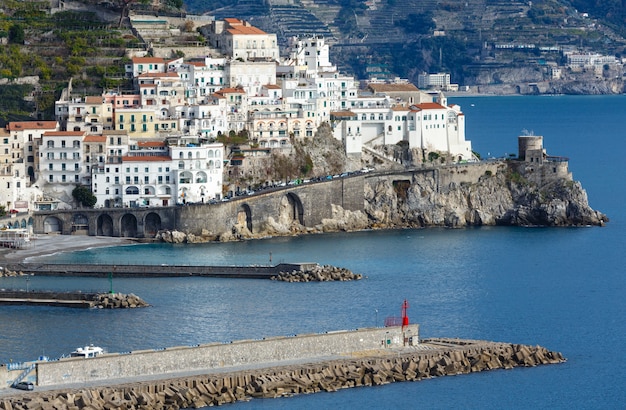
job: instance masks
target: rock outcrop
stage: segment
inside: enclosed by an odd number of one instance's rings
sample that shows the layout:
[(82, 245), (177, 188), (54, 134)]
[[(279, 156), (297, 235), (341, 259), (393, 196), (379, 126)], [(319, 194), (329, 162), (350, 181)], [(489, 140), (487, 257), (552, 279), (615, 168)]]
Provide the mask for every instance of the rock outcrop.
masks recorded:
[(559, 168), (550, 164), (541, 166), (518, 160), (503, 160), (469, 164), (445, 164), (438, 166), (420, 163), (415, 172), (404, 173), (402, 177), (367, 176), (364, 186), (364, 209), (355, 211), (347, 210), (338, 205), (331, 204), (331, 218), (324, 219), (316, 226), (302, 226), (290, 216), (287, 204), (285, 212), (280, 212), (278, 218), (269, 216), (251, 232), (244, 221), (239, 221), (228, 231), (216, 234), (203, 231), (200, 236), (176, 231), (160, 233), (157, 238), (170, 243), (192, 243), (214, 241), (228, 241), (261, 238), (271, 236), (284, 236), (370, 229), (383, 229), (429, 227), (459, 227), (490, 225), (521, 226), (583, 226), (590, 225), (603, 226), (608, 220), (607, 216), (589, 207), (587, 195), (580, 182), (573, 180), (564, 162)]
[[(515, 161), (503, 161), (495, 167), (495, 171), (487, 170), (473, 181), (469, 178), (460, 183), (454, 181), (444, 184), (440, 183), (428, 173), (416, 173), (404, 190), (386, 180), (381, 180), (365, 187), (366, 211), (373, 227), (385, 228), (396, 227), (420, 227), (435, 226), (456, 227), (490, 225), (541, 226), (567, 226), (602, 225), (608, 221), (607, 217), (589, 206), (586, 193), (579, 182), (566, 178), (533, 178), (521, 168), (523, 163)], [(458, 172), (465, 172), (460, 167)]]

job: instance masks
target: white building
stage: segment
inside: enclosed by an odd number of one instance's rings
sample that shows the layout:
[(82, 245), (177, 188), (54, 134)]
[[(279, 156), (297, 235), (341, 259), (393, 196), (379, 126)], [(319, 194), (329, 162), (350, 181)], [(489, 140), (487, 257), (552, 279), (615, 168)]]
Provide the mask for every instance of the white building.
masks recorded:
[(129, 145), (122, 150), (124, 154), (119, 161), (107, 158), (97, 166), (92, 166), (92, 191), (97, 199), (96, 206), (111, 207), (133, 207), (170, 206), (175, 204), (200, 203), (221, 198), (223, 177), (223, 145), (219, 143), (209, 144), (199, 144), (197, 138), (178, 138), (168, 139), (168, 145), (163, 141), (128, 141)]
[(418, 88), (422, 89), (431, 88), (436, 88), (446, 90), (450, 89), (451, 84), (450, 81), (450, 73), (441, 73), (431, 74), (423, 73), (418, 75)]
[(360, 154), (364, 145), (392, 145), (402, 141), (407, 141), (410, 148), (422, 149), (426, 152), (451, 153), (457, 161), (472, 159), (471, 142), (465, 140), (465, 118), (458, 105), (448, 106), (445, 98), (441, 94), (437, 102), (420, 102), (416, 104), (409, 104), (393, 99), (388, 96), (383, 98), (379, 96), (364, 97), (348, 110), (336, 111), (330, 114), (335, 137), (343, 142), (348, 154)]
[(173, 167), (177, 186), (176, 191), (176, 202), (180, 204), (193, 203), (204, 203), (214, 199), (220, 199), (222, 194), (224, 148), (221, 143), (205, 144), (188, 144), (182, 143), (178, 145), (170, 145), (170, 152), (174, 165)]
[(279, 58), (279, 49), (276, 34), (269, 34), (253, 26), (248, 22), (234, 18), (229, 18), (219, 21), (215, 21), (204, 29), (203, 33), (209, 40), (211, 47), (218, 49), (225, 55), (233, 59), (239, 59), (243, 61), (266, 60), (277, 61)]
[(79, 184), (83, 185), (88, 183), (89, 175), (86, 170), (83, 151), (83, 141), (86, 134), (82, 131), (47, 131), (42, 136), (42, 141), (39, 152), (39, 169), (40, 177), (45, 183), (63, 186), (72, 188)]
[(127, 78), (137, 78), (140, 74), (147, 73), (163, 73), (166, 71), (167, 65), (166, 61), (162, 58), (154, 57), (133, 57), (130, 63), (125, 65), (125, 70)]

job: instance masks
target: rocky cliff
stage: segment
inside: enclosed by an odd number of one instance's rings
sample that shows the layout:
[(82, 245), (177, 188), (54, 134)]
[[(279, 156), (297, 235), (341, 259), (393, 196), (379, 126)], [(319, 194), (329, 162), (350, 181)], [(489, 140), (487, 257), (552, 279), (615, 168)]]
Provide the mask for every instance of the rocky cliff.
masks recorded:
[(291, 218), (277, 219), (270, 217), (253, 232), (248, 230), (244, 221), (240, 221), (227, 232), (198, 236), (177, 232), (164, 232), (158, 236), (168, 242), (200, 242), (213, 240), (228, 241), (255, 238), (341, 231), (426, 227), (447, 227), (456, 228), (487, 225), (520, 226), (601, 226), (608, 222), (607, 216), (591, 208), (585, 191), (579, 182), (573, 180), (564, 163), (560, 164), (562, 172), (552, 163), (541, 166), (518, 160), (490, 161), (480, 163), (419, 168), (411, 172), (373, 174), (364, 179), (364, 211), (348, 211), (332, 203), (332, 217), (315, 226), (302, 226)]
[[(394, 185), (387, 180), (380, 180), (372, 185), (366, 185), (365, 195), (366, 205), (365, 210), (373, 227), (416, 227), (437, 226), (456, 227), (490, 225), (544, 226), (567, 226), (602, 225), (608, 221), (607, 217), (589, 207), (586, 193), (579, 182), (564, 177), (535, 179), (526, 174), (521, 161), (503, 161), (498, 163), (469, 165), (475, 175), (477, 170), (481, 175), (474, 179), (470, 177), (441, 184), (428, 173), (416, 173), (408, 183)], [(441, 172), (455, 173), (455, 169), (449, 167)], [(462, 174), (466, 169), (459, 170)]]

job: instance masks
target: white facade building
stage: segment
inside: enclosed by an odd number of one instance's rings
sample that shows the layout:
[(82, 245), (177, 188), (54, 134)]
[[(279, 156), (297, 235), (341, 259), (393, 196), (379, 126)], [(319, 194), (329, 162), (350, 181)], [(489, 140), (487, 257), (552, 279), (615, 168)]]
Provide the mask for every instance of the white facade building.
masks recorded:
[(170, 147), (175, 179), (177, 185), (176, 200), (177, 204), (196, 203), (204, 203), (214, 199), (220, 199), (222, 194), (224, 146), (220, 143), (212, 144), (182, 144)]
[(39, 171), (41, 179), (47, 184), (66, 185), (86, 184), (89, 175), (86, 170), (84, 163), (83, 142), (86, 134), (82, 131), (47, 131), (42, 136), (42, 141), (39, 152)]

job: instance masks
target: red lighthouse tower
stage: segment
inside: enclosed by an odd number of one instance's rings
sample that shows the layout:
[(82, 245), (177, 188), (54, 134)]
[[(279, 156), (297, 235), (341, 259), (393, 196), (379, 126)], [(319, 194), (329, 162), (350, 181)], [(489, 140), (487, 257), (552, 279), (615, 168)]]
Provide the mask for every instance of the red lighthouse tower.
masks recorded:
[(402, 305), (402, 316), (401, 314), (402, 320), (402, 325), (403, 329), (404, 327), (409, 325), (409, 319), (407, 313), (407, 311), (409, 307), (408, 301), (405, 299)]

